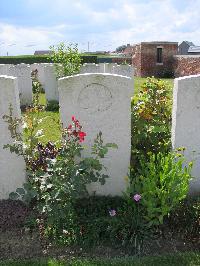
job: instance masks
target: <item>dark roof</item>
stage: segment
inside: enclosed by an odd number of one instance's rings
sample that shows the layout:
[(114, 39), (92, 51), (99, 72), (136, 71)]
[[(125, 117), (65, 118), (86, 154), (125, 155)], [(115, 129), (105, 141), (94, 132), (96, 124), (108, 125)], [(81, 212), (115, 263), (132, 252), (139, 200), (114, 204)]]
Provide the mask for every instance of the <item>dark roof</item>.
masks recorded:
[(39, 51), (35, 51), (34, 54), (35, 55), (47, 55), (51, 53), (51, 51), (49, 50), (37, 50)]
[(200, 53), (200, 46), (190, 46), (188, 50), (188, 53)]
[(194, 42), (184, 41), (186, 43), (190, 46), (196, 46), (192, 43)]

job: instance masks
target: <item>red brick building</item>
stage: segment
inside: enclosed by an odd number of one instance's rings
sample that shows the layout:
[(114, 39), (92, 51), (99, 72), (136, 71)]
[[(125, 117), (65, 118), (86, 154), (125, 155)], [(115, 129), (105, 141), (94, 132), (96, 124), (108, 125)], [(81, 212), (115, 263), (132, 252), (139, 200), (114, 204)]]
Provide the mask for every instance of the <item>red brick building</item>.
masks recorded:
[(133, 47), (135, 47), (129, 44), (126, 45), (128, 46), (124, 49), (123, 54), (126, 56), (130, 57), (131, 56), (132, 58), (133, 52)]
[(178, 55), (178, 42), (141, 42), (140, 44), (136, 44), (133, 48), (133, 52), (132, 63), (135, 68), (135, 74), (136, 76), (145, 77), (149, 76), (162, 77), (169, 77), (173, 75), (174, 69), (174, 55)]

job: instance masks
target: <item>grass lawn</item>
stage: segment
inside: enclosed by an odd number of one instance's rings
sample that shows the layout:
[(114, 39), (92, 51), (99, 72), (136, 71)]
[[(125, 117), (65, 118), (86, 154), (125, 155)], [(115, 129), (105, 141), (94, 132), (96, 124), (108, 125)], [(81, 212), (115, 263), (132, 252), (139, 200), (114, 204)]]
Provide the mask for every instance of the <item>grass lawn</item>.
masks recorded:
[[(40, 113), (40, 117), (38, 118), (43, 118), (43, 122), (41, 123), (37, 129), (43, 129), (44, 137), (41, 137), (41, 142), (44, 143), (48, 142), (50, 139), (52, 142), (56, 142), (60, 137), (59, 118), (60, 120), (59, 113), (60, 112), (55, 112), (45, 111)], [(137, 93), (139, 90), (141, 86), (146, 80), (146, 78), (143, 78), (135, 77), (134, 88), (134, 93)], [(42, 105), (46, 105), (46, 101), (45, 94), (40, 94), (40, 104)], [(172, 90), (171, 88), (173, 87), (173, 79), (162, 79), (164, 80), (169, 84), (170, 88), (170, 95)]]
[(170, 254), (162, 256), (147, 257), (139, 258), (129, 257), (125, 258), (103, 259), (93, 259), (89, 260), (85, 259), (74, 259), (70, 261), (58, 260), (54, 259), (28, 260), (6, 261), (0, 262), (0, 266), (47, 266), (45, 265), (52, 266), (63, 266), (67, 265), (76, 266), (196, 266), (200, 265), (200, 253), (179, 253), (175, 254)]

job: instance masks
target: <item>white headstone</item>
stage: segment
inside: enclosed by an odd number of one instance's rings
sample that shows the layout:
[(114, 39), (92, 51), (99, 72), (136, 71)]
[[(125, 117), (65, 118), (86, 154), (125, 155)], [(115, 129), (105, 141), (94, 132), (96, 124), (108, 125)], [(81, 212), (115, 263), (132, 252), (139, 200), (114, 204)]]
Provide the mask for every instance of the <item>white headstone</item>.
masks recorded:
[(83, 64), (81, 67), (80, 72), (81, 74), (88, 73), (98, 73), (100, 72), (99, 65), (94, 63), (95, 64), (85, 63), (87, 64)]
[(18, 82), (18, 86), (20, 98), (20, 103), (22, 106), (25, 105), (31, 105), (32, 103), (32, 96), (33, 98), (32, 91), (32, 86), (31, 73), (31, 69), (29, 65), (25, 64), (19, 64), (17, 65), (13, 65), (8, 68), (8, 74), (11, 76), (17, 77)]
[(115, 74), (129, 77), (133, 78), (134, 74), (134, 70), (132, 66), (130, 65), (124, 65), (120, 64), (122, 65), (117, 65), (113, 67), (113, 74)]
[(104, 66), (104, 73), (113, 73), (113, 67), (117, 66), (117, 63), (105, 63)]
[(21, 114), (20, 109), (19, 94), (17, 86), (17, 78), (5, 76), (0, 76), (0, 199), (7, 199), (10, 193), (16, 190), (16, 188), (21, 187), (25, 180), (25, 164), (23, 158), (18, 156), (14, 153), (10, 153), (9, 149), (3, 149), (3, 146), (12, 142), (8, 128), (8, 124), (1, 118), (5, 115), (9, 115), (9, 108), (11, 103), (13, 110), (13, 116), (19, 118)]
[(13, 65), (10, 64), (0, 64), (0, 75), (8, 75), (9, 73), (9, 67)]
[(99, 63), (99, 73), (105, 73), (105, 63)]
[(56, 73), (55, 66), (52, 64), (46, 64), (44, 67), (44, 88), (46, 96), (47, 101), (55, 100), (58, 101), (58, 82), (56, 77)]
[(110, 177), (104, 186), (95, 183), (89, 186), (90, 193), (96, 192), (97, 194), (106, 195), (121, 195), (126, 186), (126, 182), (124, 178), (128, 174), (130, 161), (131, 147), (131, 97), (133, 94), (133, 80), (129, 78), (116, 75), (106, 74), (82, 74), (59, 79), (59, 97), (61, 120), (65, 126), (71, 122), (71, 117), (74, 115), (81, 123), (87, 135), (86, 140), (86, 144), (90, 147), (100, 130), (103, 134), (103, 139), (105, 143), (111, 142), (118, 144), (118, 149), (114, 149), (110, 151), (107, 157), (103, 160), (104, 164), (107, 168), (107, 172)]
[(188, 162), (195, 160), (194, 161), (194, 165), (192, 173), (195, 178), (191, 181), (190, 192), (192, 194), (196, 194), (200, 192), (200, 75), (194, 75), (175, 79), (174, 83), (173, 100), (172, 125), (172, 144), (173, 148), (183, 147), (187, 148), (185, 149), (184, 154)]

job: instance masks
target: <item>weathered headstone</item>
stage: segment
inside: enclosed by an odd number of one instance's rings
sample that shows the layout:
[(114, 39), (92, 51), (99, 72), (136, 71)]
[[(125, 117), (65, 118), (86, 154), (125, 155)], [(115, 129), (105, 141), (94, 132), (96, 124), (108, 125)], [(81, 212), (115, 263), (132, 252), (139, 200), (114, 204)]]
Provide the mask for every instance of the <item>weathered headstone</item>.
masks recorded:
[(56, 77), (56, 73), (55, 66), (52, 64), (46, 64), (44, 67), (44, 88), (46, 95), (47, 102), (48, 101), (54, 100), (58, 101), (58, 82)]
[(11, 103), (13, 110), (13, 116), (19, 118), (21, 114), (20, 109), (19, 94), (17, 86), (17, 78), (5, 76), (0, 76), (0, 199), (8, 199), (9, 193), (16, 190), (16, 188), (21, 187), (25, 180), (25, 164), (22, 158), (18, 156), (14, 153), (10, 153), (9, 149), (3, 149), (3, 146), (12, 142), (8, 128), (8, 124), (4, 121), (2, 117), (9, 114), (9, 108)]
[(194, 165), (192, 173), (195, 178), (191, 181), (190, 192), (192, 194), (196, 194), (200, 192), (200, 75), (194, 75), (175, 79), (174, 83), (173, 100), (172, 125), (172, 144), (173, 148), (183, 147), (187, 148), (185, 149), (184, 154), (188, 162), (194, 160)]
[(113, 66), (113, 74), (115, 74), (129, 77), (133, 78), (134, 74), (134, 70), (132, 66), (130, 65), (117, 65)]
[(32, 91), (32, 86), (31, 73), (31, 69), (29, 65), (25, 64), (19, 64), (17, 65), (13, 65), (8, 68), (8, 75), (12, 76), (17, 77), (18, 82), (18, 86), (20, 98), (20, 104), (23, 105), (28, 105), (32, 104), (32, 96), (33, 98)]
[(118, 149), (111, 150), (108, 155), (103, 161), (108, 170), (109, 178), (104, 186), (94, 183), (89, 188), (90, 193), (95, 192), (102, 195), (120, 195), (125, 190), (126, 184), (124, 177), (128, 175), (129, 169), (131, 146), (131, 97), (133, 94), (133, 81), (131, 78), (108, 74), (82, 74), (59, 79), (59, 97), (61, 120), (64, 125), (66, 125), (71, 122), (71, 117), (74, 116), (79, 120), (83, 126), (83, 130), (87, 133), (86, 144), (90, 147), (100, 130), (103, 134), (104, 143), (111, 142), (118, 144)]

